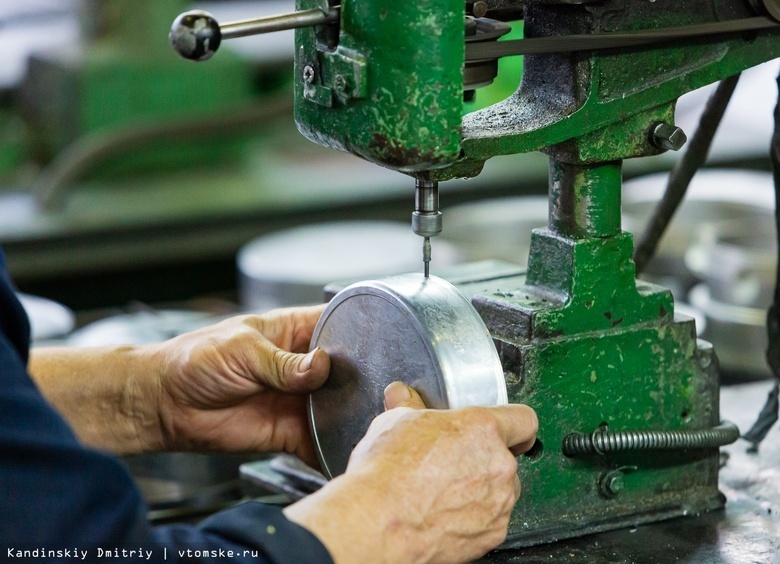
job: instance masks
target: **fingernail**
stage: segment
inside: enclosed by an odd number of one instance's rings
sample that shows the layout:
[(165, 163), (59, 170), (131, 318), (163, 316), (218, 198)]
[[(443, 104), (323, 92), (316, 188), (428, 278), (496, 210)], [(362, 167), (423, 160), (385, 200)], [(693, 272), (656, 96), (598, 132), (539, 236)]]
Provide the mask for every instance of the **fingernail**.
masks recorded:
[(310, 370), (313, 364), (315, 356), (320, 349), (317, 347), (308, 353), (301, 361), (299, 366), (300, 372), (306, 372)]
[(406, 403), (411, 400), (411, 393), (409, 387), (405, 384), (401, 382), (393, 382), (384, 389), (384, 402), (387, 409), (392, 409), (392, 408)]

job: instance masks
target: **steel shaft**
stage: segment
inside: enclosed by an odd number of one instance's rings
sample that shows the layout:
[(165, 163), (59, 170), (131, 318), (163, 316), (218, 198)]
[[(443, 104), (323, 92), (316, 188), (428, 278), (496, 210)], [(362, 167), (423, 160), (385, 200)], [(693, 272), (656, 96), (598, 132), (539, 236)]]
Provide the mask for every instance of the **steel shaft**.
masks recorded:
[(340, 6), (332, 7), (327, 13), (317, 9), (301, 11), (253, 19), (241, 20), (220, 25), (222, 39), (229, 39), (314, 26), (330, 24), (339, 20)]

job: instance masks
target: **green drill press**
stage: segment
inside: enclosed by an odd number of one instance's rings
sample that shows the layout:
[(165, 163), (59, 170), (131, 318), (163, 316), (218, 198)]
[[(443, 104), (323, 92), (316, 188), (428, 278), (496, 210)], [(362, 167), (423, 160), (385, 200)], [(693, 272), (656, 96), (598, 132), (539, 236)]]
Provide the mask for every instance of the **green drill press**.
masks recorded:
[[(719, 446), (737, 440), (737, 428), (720, 422), (717, 360), (710, 345), (697, 340), (693, 321), (676, 316), (670, 291), (636, 280), (632, 236), (621, 231), (621, 160), (679, 149), (686, 137), (673, 123), (677, 97), (780, 55), (780, 3), (773, 0), (497, 0), (421, 0), (410, 4), (383, 0), (298, 0), (296, 14), (220, 26), (202, 12), (179, 17), (170, 38), (179, 51), (192, 59), (210, 58), (221, 39), (278, 29), (297, 28), (295, 115), (300, 132), (315, 142), (349, 152), (412, 176), (417, 183), (414, 229), (427, 240), (442, 229), (438, 205), (438, 181), (477, 175), (489, 157), (539, 150), (550, 156), (548, 229), (534, 231), (526, 275), (501, 277), (477, 276), (461, 284), (491, 331), (505, 370), (509, 400), (534, 406), (542, 423), (536, 446), (518, 468), (525, 491), (514, 511), (505, 546), (522, 546), (716, 509), (725, 502), (717, 487)], [(522, 83), (512, 96), (496, 105), (463, 116), (463, 100), (494, 77), (497, 57), (524, 54)], [(497, 41), (506, 31), (505, 22), (524, 20), (523, 40)]]

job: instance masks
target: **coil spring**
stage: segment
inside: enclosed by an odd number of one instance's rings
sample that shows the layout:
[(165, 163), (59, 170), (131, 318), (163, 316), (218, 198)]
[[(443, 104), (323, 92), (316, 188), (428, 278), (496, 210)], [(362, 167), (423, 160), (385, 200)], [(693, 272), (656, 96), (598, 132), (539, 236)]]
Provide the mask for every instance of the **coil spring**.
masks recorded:
[(572, 457), (596, 454), (601, 455), (611, 452), (635, 450), (670, 450), (715, 448), (735, 442), (740, 436), (739, 430), (733, 423), (723, 422), (718, 426), (709, 429), (697, 430), (650, 431), (611, 431), (600, 428), (590, 434), (572, 433), (566, 436), (563, 440), (562, 451), (565, 456)]

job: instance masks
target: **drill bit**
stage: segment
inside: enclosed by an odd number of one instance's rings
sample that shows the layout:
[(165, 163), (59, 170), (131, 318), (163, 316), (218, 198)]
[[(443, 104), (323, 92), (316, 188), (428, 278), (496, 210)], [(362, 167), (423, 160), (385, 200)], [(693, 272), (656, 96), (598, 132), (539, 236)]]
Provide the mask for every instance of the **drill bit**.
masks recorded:
[(429, 278), (430, 274), (431, 247), (430, 237), (424, 237), (423, 249), (423, 253), (424, 273), (425, 278)]
[(427, 279), (430, 275), (431, 247), (430, 237), (440, 234), (442, 228), (442, 215), (438, 208), (439, 203), (438, 196), (438, 183), (434, 181), (425, 181), (416, 179), (415, 207), (412, 217), (412, 226), (414, 233), (424, 238), (423, 245), (423, 253), (424, 275)]

